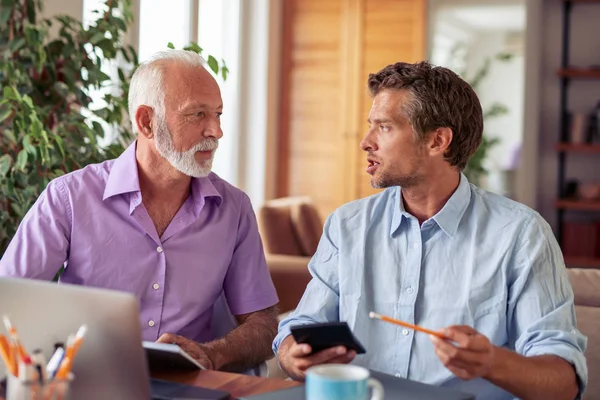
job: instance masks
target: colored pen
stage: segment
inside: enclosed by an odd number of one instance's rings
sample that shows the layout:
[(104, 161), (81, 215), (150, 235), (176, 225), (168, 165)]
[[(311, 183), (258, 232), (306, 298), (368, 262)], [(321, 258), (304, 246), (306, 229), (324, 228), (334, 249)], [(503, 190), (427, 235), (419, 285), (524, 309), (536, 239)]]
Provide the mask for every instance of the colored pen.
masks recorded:
[(84, 337), (87, 332), (87, 327), (86, 325), (82, 325), (78, 330), (76, 333), (75, 337), (75, 341), (73, 345), (72, 354), (69, 355), (69, 357), (72, 361), (79, 350), (82, 344)]
[(37, 372), (39, 379), (42, 383), (47, 381), (47, 375), (45, 367), (46, 367), (46, 360), (44, 355), (41, 349), (37, 349), (32, 352), (31, 358), (33, 365)]
[(18, 372), (14, 367), (14, 364), (12, 358), (12, 347), (5, 335), (0, 335), (0, 355), (6, 365), (7, 369), (12, 375), (17, 376)]
[(20, 341), (16, 329), (12, 325), (9, 318), (7, 316), (3, 316), (3, 321), (7, 331), (10, 337), (17, 349), (20, 360), (23, 362), (27, 355)]
[(393, 318), (378, 314), (374, 312), (369, 312), (369, 318), (374, 319), (378, 319), (405, 327), (413, 330), (422, 332), (431, 335), (433, 335), (441, 339), (446, 339), (445, 336), (438, 332), (434, 331), (412, 324), (402, 321), (394, 319)]
[(52, 380), (55, 376), (65, 355), (65, 349), (62, 347), (58, 347), (50, 359), (46, 367), (47, 380)]
[(71, 360), (67, 357), (69, 356), (65, 356), (55, 376), (55, 379), (59, 379), (61, 380), (66, 379), (68, 375), (71, 368)]

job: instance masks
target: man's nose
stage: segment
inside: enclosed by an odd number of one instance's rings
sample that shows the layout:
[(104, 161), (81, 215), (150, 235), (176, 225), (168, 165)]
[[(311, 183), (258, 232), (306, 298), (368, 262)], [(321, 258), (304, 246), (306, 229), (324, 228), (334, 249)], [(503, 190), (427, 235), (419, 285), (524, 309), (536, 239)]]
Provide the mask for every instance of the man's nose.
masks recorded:
[(360, 146), (361, 150), (366, 151), (371, 151), (376, 150), (376, 145), (371, 139), (371, 131), (370, 128), (360, 142)]
[(209, 122), (207, 127), (204, 129), (203, 134), (204, 137), (210, 137), (218, 139), (222, 138), (223, 134), (221, 127), (220, 121), (217, 117), (213, 117)]

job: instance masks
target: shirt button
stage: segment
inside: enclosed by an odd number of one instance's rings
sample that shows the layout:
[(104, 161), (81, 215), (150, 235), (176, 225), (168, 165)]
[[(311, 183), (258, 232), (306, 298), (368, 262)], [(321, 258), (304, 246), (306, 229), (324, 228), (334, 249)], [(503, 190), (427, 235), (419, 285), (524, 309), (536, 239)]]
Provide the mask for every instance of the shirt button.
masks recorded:
[(149, 326), (152, 327), (156, 324), (155, 323), (153, 320), (150, 320), (148, 323)]
[(402, 332), (402, 334), (406, 336), (410, 334), (409, 333), (408, 329), (403, 329)]
[(406, 290), (408, 294), (412, 294), (414, 291), (415, 290), (411, 287), (408, 287)]
[(413, 246), (413, 248), (417, 249), (418, 247), (418, 243), (415, 243)]
[(160, 284), (157, 283), (153, 284), (152, 288), (153, 286), (153, 290), (154, 288), (155, 290), (159, 289), (159, 285)]
[(160, 246), (158, 246), (156, 250), (157, 250), (158, 253), (162, 253), (163, 252), (163, 248)]

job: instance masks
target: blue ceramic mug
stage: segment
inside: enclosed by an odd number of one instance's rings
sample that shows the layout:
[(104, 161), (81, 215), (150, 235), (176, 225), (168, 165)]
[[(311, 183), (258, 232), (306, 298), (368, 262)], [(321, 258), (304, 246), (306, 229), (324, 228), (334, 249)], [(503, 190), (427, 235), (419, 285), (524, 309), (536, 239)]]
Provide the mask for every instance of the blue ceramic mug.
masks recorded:
[[(369, 369), (353, 365), (339, 364), (325, 364), (312, 367), (307, 370), (306, 379), (306, 400), (383, 400), (384, 390), (380, 382), (370, 377)], [(370, 397), (369, 395), (369, 388), (372, 388)]]

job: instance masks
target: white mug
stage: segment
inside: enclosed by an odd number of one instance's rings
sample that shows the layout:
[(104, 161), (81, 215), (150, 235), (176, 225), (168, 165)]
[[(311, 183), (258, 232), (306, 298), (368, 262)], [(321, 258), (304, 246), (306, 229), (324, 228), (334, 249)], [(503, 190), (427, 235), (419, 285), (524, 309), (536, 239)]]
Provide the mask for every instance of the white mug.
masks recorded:
[[(369, 370), (359, 366), (343, 364), (324, 364), (308, 368), (306, 376), (306, 400), (383, 400), (384, 394), (384, 390), (382, 385), (378, 380), (371, 378)], [(373, 389), (370, 397), (368, 393), (368, 388)]]

